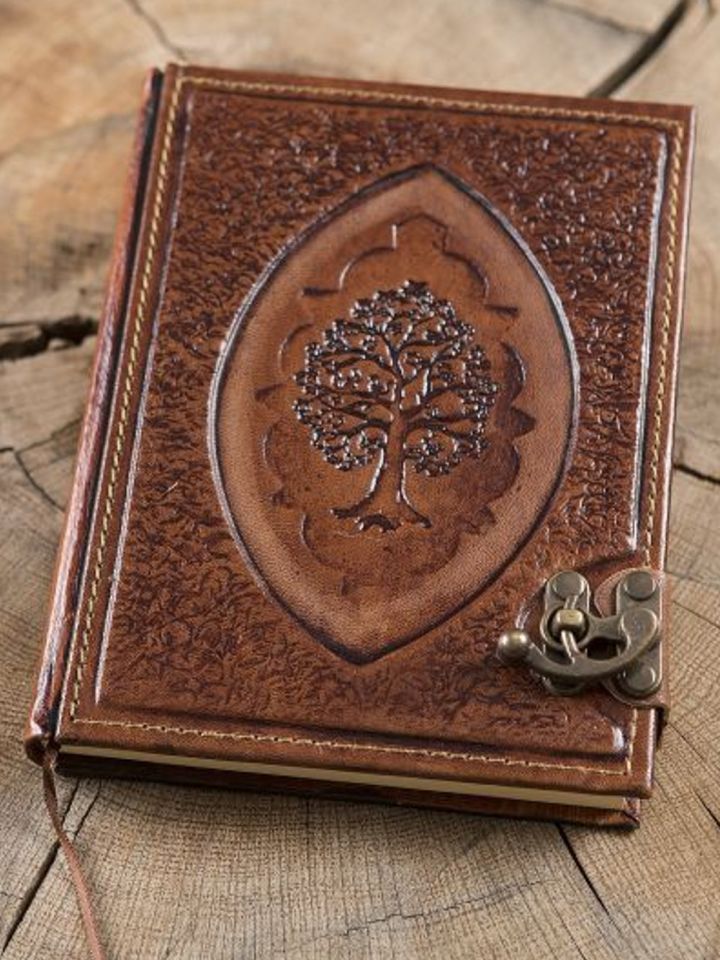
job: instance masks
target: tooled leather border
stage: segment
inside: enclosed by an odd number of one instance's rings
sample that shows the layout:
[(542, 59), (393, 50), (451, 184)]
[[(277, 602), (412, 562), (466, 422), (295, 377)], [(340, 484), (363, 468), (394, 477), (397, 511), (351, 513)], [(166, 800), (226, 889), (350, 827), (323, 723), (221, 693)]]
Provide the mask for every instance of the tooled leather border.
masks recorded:
[(117, 431), (105, 490), (98, 542), (87, 589), (88, 597), (75, 672), (70, 693), (69, 722), (109, 727), (122, 727), (187, 736), (365, 751), (514, 766), (564, 770), (620, 776), (630, 773), (639, 712), (633, 708), (628, 737), (628, 752), (622, 769), (541, 762), (444, 750), (389, 746), (334, 739), (318, 739), (179, 727), (120, 720), (105, 720), (79, 717), (77, 712), (93, 627), (100, 578), (107, 549), (109, 523), (117, 495), (121, 454), (128, 436), (128, 414), (139, 361), (139, 342), (148, 317), (150, 279), (159, 247), (158, 242), (171, 151), (181, 92), (186, 84), (218, 90), (236, 91), (255, 96), (302, 96), (396, 105), (430, 107), (476, 113), (495, 113), (519, 116), (575, 119), (652, 126), (670, 134), (665, 278), (662, 299), (655, 410), (651, 422), (651, 452), (649, 469), (647, 521), (643, 533), (645, 564), (651, 566), (659, 482), (659, 469), (668, 385), (667, 363), (676, 289), (679, 199), (681, 184), (685, 124), (680, 120), (643, 114), (495, 102), (349, 87), (240, 80), (183, 74), (180, 69), (175, 77), (159, 157), (153, 205), (147, 240), (147, 256), (140, 280), (138, 305), (132, 322), (126, 375), (118, 396)]

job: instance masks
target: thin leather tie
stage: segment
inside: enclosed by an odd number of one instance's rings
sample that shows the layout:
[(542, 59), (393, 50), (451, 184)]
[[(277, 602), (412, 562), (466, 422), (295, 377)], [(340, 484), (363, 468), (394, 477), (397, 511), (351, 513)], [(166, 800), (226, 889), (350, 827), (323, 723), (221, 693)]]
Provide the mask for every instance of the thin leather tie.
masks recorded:
[(100, 940), (96, 919), (89, 887), (85, 877), (75, 848), (64, 828), (58, 805), (54, 769), (57, 757), (57, 749), (49, 746), (45, 753), (43, 763), (43, 773), (44, 793), (47, 809), (68, 866), (83, 921), (84, 929), (92, 960), (107, 960), (107, 955)]

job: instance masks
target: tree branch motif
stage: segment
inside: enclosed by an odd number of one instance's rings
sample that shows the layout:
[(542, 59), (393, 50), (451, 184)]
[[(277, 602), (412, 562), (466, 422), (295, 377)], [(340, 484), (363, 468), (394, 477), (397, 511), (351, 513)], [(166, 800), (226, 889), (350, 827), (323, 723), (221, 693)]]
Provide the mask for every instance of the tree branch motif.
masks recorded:
[(337, 518), (353, 517), (362, 530), (374, 526), (388, 532), (407, 522), (431, 525), (410, 503), (405, 488), (405, 466), (409, 463), (416, 472), (431, 478), (446, 475), (467, 457), (479, 458), (487, 446), (486, 424), (499, 387), (490, 377), (490, 364), (482, 347), (474, 342), (475, 328), (458, 317), (451, 301), (436, 297), (426, 283), (408, 280), (396, 289), (380, 290), (354, 304), (347, 319), (338, 319), (324, 332), (323, 341), (307, 344), (304, 367), (294, 377), (301, 394), (293, 406), (299, 420), (310, 429), (310, 441), (335, 468), (346, 471), (376, 463), (377, 468), (366, 494), (358, 504), (333, 509)]

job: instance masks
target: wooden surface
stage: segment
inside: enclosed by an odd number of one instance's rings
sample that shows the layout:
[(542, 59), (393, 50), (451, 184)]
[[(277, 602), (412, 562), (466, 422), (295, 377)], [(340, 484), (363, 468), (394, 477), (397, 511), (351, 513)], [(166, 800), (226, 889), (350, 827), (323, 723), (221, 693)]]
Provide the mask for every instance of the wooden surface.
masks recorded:
[(110, 782), (63, 783), (61, 801), (96, 895), (101, 926), (113, 958), (147, 960), (480, 958), (702, 960), (720, 957), (720, 396), (720, 17), (701, 2), (662, 0), (304, 0), (204, 0), (13, 0), (0, 3), (0, 523), (0, 953), (7, 960), (86, 957), (74, 896), (42, 805), (40, 775), (23, 757), (20, 740), (43, 623), (53, 559), (69, 483), (110, 242), (144, 67), (171, 59), (342, 76), (689, 102), (701, 108), (669, 558), (673, 590), (673, 711), (658, 763), (656, 793), (634, 835), (378, 807)]

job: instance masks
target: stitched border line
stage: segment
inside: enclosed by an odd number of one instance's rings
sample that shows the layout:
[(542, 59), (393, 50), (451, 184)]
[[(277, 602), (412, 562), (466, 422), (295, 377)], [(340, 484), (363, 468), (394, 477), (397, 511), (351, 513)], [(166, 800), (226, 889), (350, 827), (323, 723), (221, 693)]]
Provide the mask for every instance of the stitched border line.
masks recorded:
[(408, 747), (389, 747), (373, 744), (359, 744), (349, 741), (328, 739), (321, 741), (310, 738), (255, 734), (245, 734), (212, 730), (177, 727), (169, 725), (83, 719), (75, 720), (83, 724), (116, 727), (135, 727), (146, 731), (184, 735), (193, 735), (201, 738), (224, 739), (238, 741), (309, 746), (351, 751), (359, 750), (378, 753), (401, 755), (421, 755), (434, 759), (473, 761), (513, 767), (556, 769), (567, 771), (598, 773), (615, 776), (622, 776), (630, 771), (637, 721), (638, 711), (634, 708), (630, 730), (628, 756), (623, 770), (610, 770), (606, 768), (514, 759), (495, 756), (483, 756), (469, 752), (459, 752), (435, 749), (419, 749)]
[(654, 529), (657, 500), (659, 465), (662, 436), (662, 427), (665, 410), (665, 398), (667, 387), (667, 362), (670, 334), (670, 328), (673, 311), (675, 274), (677, 254), (677, 244), (676, 231), (681, 172), (681, 147), (679, 142), (673, 141), (670, 168), (668, 199), (668, 233), (666, 241), (667, 257), (667, 273), (662, 302), (662, 322), (660, 334), (659, 360), (657, 382), (657, 391), (654, 411), (652, 433), (652, 451), (649, 472), (648, 497), (648, 518), (645, 530), (645, 565), (651, 567), (651, 551), (654, 540)]
[(600, 122), (642, 124), (672, 132), (668, 199), (667, 260), (662, 309), (656, 403), (654, 413), (648, 491), (648, 516), (644, 534), (646, 564), (650, 566), (657, 502), (659, 465), (667, 379), (667, 362), (674, 297), (677, 250), (676, 232), (682, 158), (682, 125), (680, 121), (646, 115), (502, 103), (349, 88), (245, 81), (183, 75), (180, 70), (175, 80), (164, 132), (154, 187), (155, 195), (147, 239), (147, 252), (131, 334), (126, 373), (120, 400), (116, 440), (112, 455), (97, 548), (72, 691), (69, 714), (71, 722), (98, 726), (132, 728), (171, 734), (238, 741), (297, 745), (398, 755), (421, 755), (429, 758), (500, 764), (504, 766), (563, 770), (621, 776), (631, 771), (639, 710), (633, 709), (629, 733), (628, 753), (622, 770), (531, 761), (450, 751), (354, 743), (349, 741), (228, 732), (148, 724), (140, 722), (84, 719), (77, 716), (81, 686), (87, 661), (102, 568), (106, 552), (110, 520), (116, 497), (121, 454), (126, 440), (131, 395), (138, 365), (139, 343), (147, 318), (151, 274), (158, 247), (159, 226), (168, 175), (168, 162), (181, 92), (186, 83), (217, 90), (240, 91), (250, 94), (277, 96), (302, 94), (312, 97), (344, 98), (352, 101), (441, 108), (481, 114), (496, 113), (518, 116), (596, 120)]

